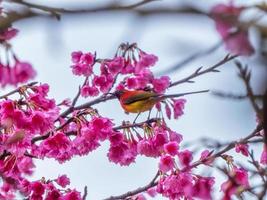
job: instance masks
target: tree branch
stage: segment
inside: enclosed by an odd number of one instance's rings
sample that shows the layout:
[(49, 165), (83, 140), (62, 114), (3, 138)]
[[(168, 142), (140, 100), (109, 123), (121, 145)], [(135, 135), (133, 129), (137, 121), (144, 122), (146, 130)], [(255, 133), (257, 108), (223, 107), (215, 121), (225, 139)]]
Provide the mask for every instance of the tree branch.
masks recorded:
[(227, 55), (225, 58), (214, 65), (204, 70), (202, 70), (202, 67), (199, 68), (193, 73), (187, 77), (180, 80), (176, 81), (172, 83), (171, 83), (170, 87), (171, 87), (184, 83), (193, 83), (192, 79), (193, 79), (201, 75), (212, 72), (220, 72), (217, 69), (217, 68), (226, 63), (238, 57), (237, 55)]

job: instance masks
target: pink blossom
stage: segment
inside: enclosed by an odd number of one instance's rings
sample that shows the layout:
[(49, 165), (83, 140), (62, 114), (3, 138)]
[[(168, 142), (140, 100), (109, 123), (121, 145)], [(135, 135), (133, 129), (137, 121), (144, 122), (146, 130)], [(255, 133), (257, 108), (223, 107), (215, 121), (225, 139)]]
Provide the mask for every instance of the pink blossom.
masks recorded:
[(156, 93), (164, 93), (167, 88), (169, 87), (170, 83), (170, 78), (167, 76), (161, 76), (160, 78), (156, 79), (155, 78), (152, 82), (153, 88)]
[(178, 144), (183, 140), (183, 136), (180, 134), (174, 131), (171, 131), (170, 129), (169, 134), (170, 141), (174, 141), (178, 143)]
[(100, 91), (104, 93), (108, 91), (113, 84), (114, 79), (113, 75), (109, 74), (105, 75), (95, 76), (93, 80), (93, 85), (98, 86), (100, 90)]
[(173, 98), (173, 104), (174, 102), (173, 106), (174, 112), (174, 118), (177, 119), (182, 115), (184, 114), (183, 109), (184, 111), (184, 106), (186, 102), (186, 100), (184, 99), (180, 99), (174, 100)]
[(74, 52), (72, 54), (72, 60), (74, 63), (75, 64), (71, 66), (73, 74), (79, 76), (83, 75), (84, 76), (89, 76), (93, 73), (93, 69), (94, 59), (95, 59), (93, 54), (90, 53)]
[(46, 196), (45, 200), (60, 200), (61, 195), (59, 191), (60, 190), (54, 189), (50, 190), (49, 190)]
[(267, 145), (264, 145), (263, 150), (261, 154), (260, 163), (264, 165), (267, 165)]
[(57, 184), (64, 188), (68, 185), (70, 184), (70, 180), (66, 175), (62, 175), (60, 176), (55, 180)]
[(235, 151), (238, 153), (240, 153), (244, 155), (244, 156), (248, 156), (249, 154), (248, 148), (248, 144), (237, 143), (236, 145), (235, 143)]
[(113, 124), (110, 119), (102, 117), (93, 117), (93, 119), (89, 122), (88, 127), (93, 131), (96, 133), (97, 133), (97, 137), (100, 141), (104, 141), (113, 131)]
[(212, 187), (214, 185), (215, 181), (214, 182), (214, 177), (199, 177), (195, 182), (194, 186), (193, 187), (193, 196), (196, 197), (200, 199), (206, 200), (210, 200), (211, 199)]
[(231, 171), (230, 175), (232, 178), (228, 180), (221, 185), (221, 189), (224, 193), (224, 195), (223, 199), (231, 199), (231, 197), (232, 195), (237, 193), (238, 191), (238, 189), (245, 189), (249, 187), (248, 177), (248, 173), (245, 169), (241, 168), (234, 167), (232, 173)]
[(131, 142), (125, 140), (120, 143), (115, 144), (117, 145), (112, 145), (109, 150), (108, 155), (107, 155), (110, 161), (116, 163), (117, 165), (117, 163), (123, 166), (128, 165), (134, 162), (137, 155), (137, 147), (135, 142)]
[(174, 159), (169, 155), (165, 155), (161, 156), (159, 165), (159, 169), (164, 173), (165, 173), (173, 169), (174, 167)]
[(135, 198), (133, 199), (138, 200), (146, 200), (146, 198), (143, 194), (139, 194), (133, 197)]
[(169, 120), (171, 117), (171, 110), (168, 104), (166, 102), (165, 107), (166, 114)]
[(106, 63), (108, 67), (109, 71), (110, 72), (114, 75), (120, 72), (121, 72), (122, 68), (123, 69), (125, 65), (125, 61), (123, 57), (115, 57), (114, 59)]
[(44, 194), (45, 190), (45, 186), (39, 181), (34, 181), (36, 182), (31, 183), (31, 189), (33, 193), (32, 195), (38, 195), (42, 196)]
[(73, 190), (67, 191), (69, 192), (60, 199), (64, 200), (82, 200), (81, 193), (77, 191), (75, 189)]
[(150, 67), (155, 65), (155, 64), (158, 60), (157, 56), (156, 56), (152, 54), (148, 54), (142, 51), (139, 54), (139, 61), (136, 63), (135, 68), (135, 73), (139, 73), (141, 71), (145, 68)]
[(184, 150), (184, 151), (179, 152), (178, 156), (181, 164), (185, 166), (189, 166), (189, 165), (193, 159), (192, 152), (188, 150)]
[(211, 164), (213, 161), (213, 159), (209, 159), (208, 160), (209, 156), (213, 153), (208, 150), (205, 150), (201, 152), (201, 155), (200, 160), (205, 164)]
[(139, 141), (137, 145), (137, 150), (139, 154), (144, 155), (148, 157), (156, 157), (160, 156), (160, 154), (158, 150), (158, 149), (155, 148), (151, 140), (143, 139)]
[[(240, 28), (238, 28), (238, 23), (239, 17), (242, 12), (244, 9), (244, 7), (238, 7), (233, 5), (233, 3), (228, 4), (230, 5), (219, 4), (215, 6), (211, 9), (211, 13), (215, 21), (217, 30), (223, 39), (227, 50), (234, 54), (240, 55), (249, 56), (254, 53), (254, 49), (250, 43), (248, 35), (248, 30), (240, 30)], [(235, 30), (234, 32), (232, 31)]]
[(81, 51), (76, 51), (78, 52), (72, 52), (71, 54), (71, 58), (73, 63), (79, 63), (80, 61), (80, 59), (83, 54)]
[(20, 172), (21, 173), (29, 175), (32, 175), (33, 173), (34, 167), (35, 169), (35, 163), (34, 165), (33, 160), (32, 158), (23, 156), (24, 157), (19, 158), (17, 161), (17, 165)]
[(54, 158), (60, 162), (61, 163), (71, 158), (73, 153), (71, 150), (72, 145), (71, 141), (68, 136), (61, 132), (59, 132), (52, 136), (42, 142), (39, 147), (39, 152), (40, 156), (44, 155), (49, 158)]
[(14, 70), (14, 74), (16, 79), (14, 84), (20, 83), (24, 83), (32, 79), (36, 76), (36, 73), (31, 64), (26, 62), (22, 62), (17, 60), (13, 69)]
[(177, 155), (178, 153), (178, 151), (179, 147), (177, 142), (174, 141), (164, 144), (164, 151), (169, 154), (173, 156)]
[(91, 53), (85, 53), (83, 54), (82, 54), (79, 61), (81, 62), (79, 63), (83, 63), (87, 65), (92, 65), (94, 62), (94, 55)]
[(99, 92), (98, 88), (93, 86), (89, 86), (89, 84), (85, 84), (81, 89), (81, 95), (82, 97), (86, 97), (91, 96), (91, 97), (96, 96), (100, 93)]
[(156, 188), (155, 187), (151, 187), (153, 188), (150, 188), (146, 191), (149, 196), (151, 197), (155, 197), (157, 194)]
[(191, 199), (193, 194), (192, 195), (193, 185), (193, 180), (192, 176), (188, 173), (176, 173), (178, 174), (173, 174), (164, 178), (162, 178), (159, 182), (157, 186), (157, 192), (162, 194), (164, 196), (169, 198), (170, 199), (179, 199), (186, 198)]
[(94, 150), (100, 146), (99, 140), (97, 135), (98, 133), (87, 126), (83, 126), (81, 129), (80, 134), (73, 140), (72, 145), (72, 151), (76, 154), (82, 156), (82, 155), (86, 155), (90, 152)]
[(52, 114), (51, 116), (49, 112), (44, 112), (36, 111), (32, 113), (31, 119), (31, 123), (30, 128), (36, 132), (43, 134), (50, 130), (54, 127), (54, 121), (57, 117), (57, 115)]
[(109, 140), (112, 146), (116, 146), (120, 144), (123, 140), (124, 139), (124, 135), (120, 132), (113, 132), (113, 133), (109, 135)]
[(18, 31), (19, 30), (11, 27), (10, 27), (6, 29), (5, 29), (0, 32), (0, 40), (9, 40), (13, 38), (17, 35)]

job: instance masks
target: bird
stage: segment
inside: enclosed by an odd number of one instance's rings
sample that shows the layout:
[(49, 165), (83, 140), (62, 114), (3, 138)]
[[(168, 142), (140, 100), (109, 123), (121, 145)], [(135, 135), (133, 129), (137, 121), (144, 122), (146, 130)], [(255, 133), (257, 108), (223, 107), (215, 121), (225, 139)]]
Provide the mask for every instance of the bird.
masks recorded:
[(140, 90), (128, 90), (125, 89), (114, 92), (114, 94), (118, 99), (122, 108), (123, 108), (126, 113), (138, 113), (137, 117), (136, 118), (140, 115), (139, 114), (147, 111), (151, 111), (155, 104), (159, 102), (163, 101), (168, 98), (175, 98), (191, 94), (194, 94), (207, 92), (210, 90), (204, 90), (192, 92), (173, 94), (166, 94), (168, 95), (163, 94), (159, 94), (152, 91)]

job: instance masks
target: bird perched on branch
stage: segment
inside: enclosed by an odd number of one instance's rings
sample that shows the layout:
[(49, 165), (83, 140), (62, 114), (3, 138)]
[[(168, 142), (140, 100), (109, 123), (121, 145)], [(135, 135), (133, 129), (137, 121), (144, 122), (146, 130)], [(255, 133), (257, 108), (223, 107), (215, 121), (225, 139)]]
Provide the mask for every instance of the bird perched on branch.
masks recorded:
[(119, 90), (114, 93), (114, 94), (119, 100), (122, 107), (126, 112), (131, 113), (141, 113), (152, 109), (155, 104), (168, 98), (174, 98), (183, 96), (193, 94), (208, 92), (208, 90), (197, 91), (193, 92), (174, 94), (166, 95), (162, 94), (158, 94), (154, 92), (150, 91), (138, 90)]

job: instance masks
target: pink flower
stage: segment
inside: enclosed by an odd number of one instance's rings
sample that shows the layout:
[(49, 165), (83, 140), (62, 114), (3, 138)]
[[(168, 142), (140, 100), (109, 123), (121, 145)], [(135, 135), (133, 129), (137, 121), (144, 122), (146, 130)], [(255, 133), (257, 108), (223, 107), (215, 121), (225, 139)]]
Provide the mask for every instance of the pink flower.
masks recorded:
[(155, 148), (151, 140), (143, 139), (139, 141), (137, 145), (137, 150), (139, 154), (144, 155), (148, 157), (156, 157), (160, 156), (160, 154), (158, 150), (158, 149)]
[(92, 65), (94, 62), (94, 55), (91, 53), (86, 53), (82, 54), (80, 58), (80, 62), (85, 64), (88, 65)]
[(173, 98), (174, 105), (173, 103), (174, 114), (174, 118), (177, 119), (182, 115), (185, 113), (183, 113), (185, 102), (186, 104), (186, 100), (184, 99), (180, 99), (174, 100)]
[(57, 184), (64, 188), (68, 185), (70, 184), (70, 180), (66, 175), (62, 175), (60, 176), (55, 180)]
[(60, 200), (61, 195), (59, 191), (60, 190), (54, 189), (50, 190), (49, 190), (46, 196), (45, 200)]
[(232, 53), (233, 54), (240, 55), (249, 56), (254, 53), (254, 49), (250, 43), (248, 36), (248, 30), (240, 30), (240, 28), (238, 28), (239, 17), (242, 12), (244, 9), (244, 7), (237, 7), (230, 3), (229, 5), (219, 4), (213, 7), (211, 11), (211, 15), (212, 15), (215, 21), (217, 30), (223, 39), (226, 46), (226, 49)]
[(71, 150), (72, 145), (71, 141), (68, 136), (61, 132), (59, 132), (52, 136), (42, 142), (39, 147), (39, 152), (40, 156), (44, 155), (49, 158), (54, 158), (60, 162), (61, 163), (65, 161), (70, 159), (72, 157), (73, 153)]
[(90, 128), (90, 127), (85, 126), (83, 127), (82, 127), (79, 135), (73, 140), (72, 145), (72, 151), (77, 155), (81, 155), (79, 156), (86, 155), (100, 146), (99, 140), (97, 135), (98, 133)]
[(109, 140), (112, 146), (116, 146), (120, 144), (123, 140), (124, 139), (124, 135), (120, 132), (113, 132), (113, 133), (109, 135)]
[(160, 78), (156, 79), (155, 78), (152, 82), (153, 88), (156, 93), (164, 93), (167, 88), (169, 87), (170, 83), (170, 78), (167, 76), (161, 76)]
[(83, 54), (81, 51), (76, 51), (78, 52), (72, 52), (71, 57), (73, 63), (79, 63), (80, 61), (80, 59)]
[(91, 75), (93, 72), (94, 59), (95, 59), (93, 54), (89, 53), (83, 53), (79, 51), (77, 52), (73, 52), (71, 56), (72, 56), (72, 60), (74, 64), (74, 65), (71, 66), (73, 74), (75, 75), (82, 76), (80, 75), (86, 76), (86, 77)]
[(109, 134), (113, 133), (113, 124), (110, 119), (102, 117), (93, 117), (93, 119), (89, 122), (88, 126), (93, 132), (97, 133), (97, 137), (100, 141), (104, 141), (109, 135)]
[(193, 187), (193, 196), (196, 197), (200, 199), (206, 200), (210, 200), (211, 199), (212, 187), (214, 185), (215, 181), (214, 182), (214, 177), (199, 177), (195, 182), (194, 186)]
[(93, 80), (93, 85), (98, 86), (100, 90), (100, 91), (104, 93), (108, 91), (113, 84), (114, 79), (113, 75), (109, 74), (105, 75), (95, 76)]
[(260, 160), (260, 163), (264, 165), (267, 165), (267, 145), (264, 145)]
[(239, 189), (245, 189), (249, 187), (248, 177), (248, 173), (245, 169), (241, 168), (234, 167), (232, 173), (231, 171), (230, 175), (232, 178), (228, 180), (221, 185), (221, 189), (224, 193), (224, 195), (223, 199), (231, 199), (231, 197), (232, 195), (237, 193)]
[(135, 68), (135, 73), (139, 73), (140, 72), (145, 68), (150, 67), (155, 65), (155, 64), (158, 60), (157, 56), (150, 54), (148, 54), (142, 51), (140, 51), (139, 56), (139, 61), (136, 63)]
[(36, 73), (31, 64), (26, 62), (21, 62), (17, 60), (13, 69), (16, 81), (15, 79), (15, 84), (20, 83), (24, 83), (32, 79), (36, 76)]
[(184, 151), (179, 152), (178, 156), (181, 164), (185, 166), (189, 166), (189, 165), (193, 159), (192, 152), (188, 150), (184, 150)]
[(248, 144), (244, 144), (238, 143), (236, 144), (235, 145), (235, 150), (237, 153), (241, 153), (245, 156), (248, 156), (249, 154), (248, 148)]
[(146, 198), (143, 194), (139, 194), (135, 196), (134, 195), (133, 199), (138, 200), (146, 200)]
[(60, 199), (65, 200), (82, 200), (81, 193), (77, 191), (75, 189), (73, 190), (68, 191), (68, 193)]
[(174, 141), (178, 143), (178, 144), (183, 140), (183, 136), (180, 134), (176, 132), (170, 130), (169, 133), (169, 135), (170, 141)]
[(14, 28), (10, 27), (6, 29), (5, 29), (0, 32), (0, 40), (9, 40), (16, 36), (18, 32), (18, 30)]
[(164, 173), (165, 173), (173, 169), (175, 165), (174, 164), (174, 159), (169, 155), (164, 155), (162, 156), (161, 156), (159, 165), (159, 169)]
[(137, 155), (137, 147), (135, 143), (136, 142), (131, 142), (125, 140), (120, 143), (115, 144), (117, 145), (112, 144), (107, 155), (110, 161), (123, 166), (128, 165), (134, 162)]
[(97, 87), (91, 86), (93, 87), (89, 86), (89, 84), (85, 84), (81, 89), (81, 96), (84, 97), (93, 96), (91, 97), (96, 96), (99, 94), (99, 89), (98, 91)]
[(166, 114), (169, 120), (171, 117), (171, 110), (168, 104), (166, 102), (165, 107)]
[(32, 183), (31, 184), (31, 189), (33, 193), (32, 195), (36, 195), (41, 196), (43, 195), (45, 191), (45, 187), (41, 182), (37, 181)]
[(193, 192), (192, 194), (193, 186), (193, 180), (192, 176), (188, 173), (176, 173), (178, 174), (173, 174), (164, 178), (162, 178), (159, 182), (157, 186), (157, 192), (170, 199), (184, 199), (182, 198), (192, 199)]
[(147, 194), (151, 197), (155, 197), (157, 194), (156, 188), (155, 187), (151, 187), (153, 188), (149, 188), (147, 191)]
[(212, 163), (214, 159), (209, 159), (208, 160), (209, 156), (213, 153), (208, 150), (205, 150), (201, 152), (201, 155), (200, 160), (205, 164), (211, 164)]
[(110, 72), (114, 75), (120, 72), (121, 72), (125, 65), (125, 61), (123, 57), (115, 57), (114, 59), (108, 62), (107, 63), (107, 64), (109, 71)]
[(178, 153), (178, 151), (179, 147), (177, 142), (174, 141), (164, 144), (164, 151), (169, 154), (173, 156), (177, 155)]

